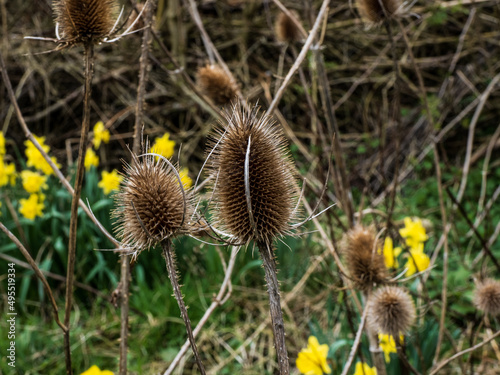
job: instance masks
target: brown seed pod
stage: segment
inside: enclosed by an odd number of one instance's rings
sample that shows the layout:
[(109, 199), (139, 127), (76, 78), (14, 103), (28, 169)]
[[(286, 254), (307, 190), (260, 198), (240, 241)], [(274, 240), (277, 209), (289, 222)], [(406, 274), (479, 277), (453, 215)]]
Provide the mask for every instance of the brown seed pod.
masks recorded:
[(254, 240), (260, 243), (271, 243), (275, 237), (290, 234), (291, 222), (295, 216), (294, 208), (298, 198), (298, 185), (293, 173), (293, 166), (286, 142), (281, 131), (269, 117), (260, 114), (257, 105), (248, 110), (243, 103), (236, 103), (232, 108), (223, 112), (224, 122), (216, 131), (217, 140), (213, 140), (212, 170), (215, 182), (214, 199), (216, 206), (215, 215), (224, 231), (230, 232), (240, 242), (247, 243)]
[(119, 238), (125, 246), (136, 249), (138, 252), (155, 245), (160, 241), (188, 232), (190, 213), (192, 212), (190, 202), (186, 200), (178, 178), (171, 165), (167, 164), (162, 158), (156, 160), (155, 156), (147, 155), (141, 158), (134, 155), (134, 161), (133, 165), (126, 164), (124, 178), (119, 191), (114, 198), (116, 207), (112, 214), (116, 221), (116, 229)]
[(382, 245), (377, 240), (373, 228), (368, 228), (358, 225), (348, 232), (344, 240), (344, 254), (348, 270), (351, 278), (354, 282), (356, 287), (363, 291), (369, 290), (376, 285), (385, 283), (388, 275), (384, 260), (383, 254), (379, 251)]
[[(400, 10), (402, 6), (401, 0), (357, 0), (357, 7), (360, 14), (363, 19), (372, 23), (379, 23), (383, 21), (386, 17), (391, 18), (396, 15)], [(384, 7), (382, 9), (381, 3)]]
[(61, 39), (61, 43), (71, 45), (81, 43), (98, 43), (105, 37), (109, 35), (115, 22), (114, 16), (117, 8), (116, 0), (53, 0), (53, 7), (56, 18), (55, 21), (58, 26)]
[(235, 98), (237, 91), (237, 85), (226, 73), (223, 69), (215, 65), (207, 65), (198, 69), (197, 76), (197, 82), (204, 94), (208, 96), (216, 105), (225, 105)]
[(489, 278), (481, 281), (477, 283), (476, 289), (474, 297), (474, 303), (477, 308), (485, 313), (493, 316), (500, 315), (500, 281)]
[[(301, 40), (301, 34), (300, 30), (297, 26), (288, 15), (284, 13), (280, 13), (275, 23), (275, 29), (276, 35), (278, 40), (282, 42), (293, 42)], [(297, 19), (298, 18), (297, 13), (293, 12)]]
[(388, 334), (397, 337), (407, 331), (415, 321), (416, 315), (415, 307), (412, 299), (408, 293), (402, 288), (394, 286), (386, 286), (377, 290), (369, 299), (368, 323), (373, 330), (379, 333)]

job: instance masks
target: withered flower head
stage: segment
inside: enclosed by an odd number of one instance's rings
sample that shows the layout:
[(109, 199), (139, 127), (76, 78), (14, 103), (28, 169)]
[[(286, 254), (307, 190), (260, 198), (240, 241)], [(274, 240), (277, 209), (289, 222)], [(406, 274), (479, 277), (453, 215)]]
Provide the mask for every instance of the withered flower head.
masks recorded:
[(209, 97), (216, 105), (225, 105), (235, 98), (237, 91), (237, 85), (226, 73), (223, 69), (215, 65), (207, 65), (198, 69), (197, 76), (197, 81), (203, 93)]
[(62, 44), (69, 45), (84, 43), (98, 43), (110, 33), (114, 25), (117, 6), (116, 0), (53, 0), (53, 7), (56, 18), (55, 21), (58, 26)]
[(213, 144), (213, 157), (211, 167), (215, 182), (214, 199), (216, 206), (215, 214), (223, 229), (243, 243), (247, 243), (253, 240), (263, 243), (271, 243), (275, 237), (288, 234), (295, 214), (294, 210), (298, 195), (298, 187), (293, 172), (293, 166), (286, 141), (281, 131), (269, 117), (259, 114), (259, 108), (255, 106), (249, 110), (243, 103), (236, 103), (232, 108), (223, 112), (224, 122), (216, 131), (216, 139)]
[(357, 0), (357, 7), (362, 18), (372, 23), (380, 23), (387, 18), (391, 18), (398, 14), (398, 13), (402, 8), (402, 4), (401, 0)]
[(171, 165), (167, 163), (161, 158), (149, 155), (139, 158), (133, 154), (134, 161), (132, 165), (126, 163), (124, 177), (119, 191), (114, 198), (116, 207), (113, 212), (113, 216), (116, 220), (116, 231), (121, 242), (126, 246), (139, 252), (154, 245), (167, 238), (171, 238), (189, 231), (189, 221), (192, 211), (190, 202), (186, 200), (178, 178)]
[(477, 283), (474, 298), (474, 303), (477, 308), (485, 313), (493, 316), (500, 315), (500, 281), (489, 278)]
[(397, 337), (407, 331), (414, 323), (416, 316), (415, 306), (411, 297), (404, 289), (394, 286), (386, 286), (377, 290), (370, 298), (368, 302), (369, 306), (368, 319), (369, 326), (378, 333), (388, 334)]
[[(286, 42), (290, 42), (299, 41), (301, 38), (301, 34), (300, 30), (297, 26), (288, 15), (284, 13), (280, 13), (275, 23), (275, 29), (276, 35), (279, 41)], [(297, 14), (293, 11), (295, 17), (298, 18)]]
[(348, 232), (344, 240), (344, 254), (348, 270), (351, 278), (357, 288), (364, 291), (368, 290), (379, 284), (383, 284), (387, 278), (387, 269), (384, 261), (384, 257), (380, 250), (382, 246), (376, 238), (373, 228), (369, 227), (365, 227), (358, 225)]

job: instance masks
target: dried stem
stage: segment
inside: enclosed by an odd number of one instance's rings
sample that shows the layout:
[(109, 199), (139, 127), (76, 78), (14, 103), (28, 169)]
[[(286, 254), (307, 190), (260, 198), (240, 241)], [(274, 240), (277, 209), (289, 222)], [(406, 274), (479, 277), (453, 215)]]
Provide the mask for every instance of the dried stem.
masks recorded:
[(270, 312), (274, 336), (275, 348), (277, 353), (279, 373), (281, 375), (290, 375), (288, 354), (286, 348), (284, 324), (280, 298), (279, 283), (277, 277), (277, 270), (273, 252), (270, 243), (258, 243), (257, 246), (259, 249), (263, 262), (268, 291), (270, 306)]
[(461, 356), (478, 349), (485, 345), (497, 337), (500, 336), (500, 330), (494, 334), (487, 339), (467, 349), (461, 351), (443, 361), (436, 366), (429, 374), (429, 375), (433, 375), (437, 374), (440, 370), (450, 362)]
[(65, 314), (64, 323), (68, 329), (65, 333), (64, 337), (64, 341), (66, 364), (66, 371), (68, 375), (72, 374), (71, 361), (70, 330), (70, 318), (73, 298), (74, 271), (76, 252), (77, 222), (78, 207), (82, 188), (84, 171), (84, 160), (86, 152), (89, 128), (90, 120), (90, 111), (91, 87), (93, 74), (94, 48), (92, 42), (84, 45), (84, 58), (85, 68), (84, 75), (85, 79), (84, 90), (84, 103), (82, 127), (79, 148), (78, 164), (75, 179), (73, 196), (71, 208), (71, 214), (69, 234), (67, 273)]
[(58, 309), (57, 305), (50, 287), (45, 277), (28, 251), (19, 240), (17, 237), (15, 237), (0, 221), (0, 229), (8, 236), (11, 241), (15, 243), (33, 270), (35, 274), (40, 280), (43, 284), (46, 291), (49, 297), (51, 304), (53, 308), (54, 318), (56, 322), (63, 332), (67, 332), (68, 328), (59, 320)]
[(342, 372), (341, 375), (347, 375), (353, 362), (356, 353), (361, 340), (362, 335), (365, 325), (367, 314), (369, 310), (366, 305), (365, 307), (361, 318), (361, 320), (360, 325), (359, 325), (354, 342), (351, 348), (351, 351), (349, 355), (347, 363), (345, 364)]
[(198, 350), (195, 342), (191, 325), (187, 311), (177, 278), (177, 272), (173, 255), (172, 243), (170, 239), (164, 239), (161, 243), (168, 273), (174, 292), (175, 297), (178, 303), (181, 313), (182, 318), (183, 318), (188, 336), (197, 364), (202, 375), (206, 374), (205, 370), (198, 352)]
[[(239, 247), (233, 246), (223, 282), (217, 295), (193, 331), (193, 336), (196, 337), (217, 307), (225, 303), (230, 296), (232, 291), (231, 280), (232, 272), (234, 268), (236, 257)], [(190, 340), (187, 340), (182, 347), (164, 374), (165, 375), (171, 375), (185, 354), (190, 344)]]

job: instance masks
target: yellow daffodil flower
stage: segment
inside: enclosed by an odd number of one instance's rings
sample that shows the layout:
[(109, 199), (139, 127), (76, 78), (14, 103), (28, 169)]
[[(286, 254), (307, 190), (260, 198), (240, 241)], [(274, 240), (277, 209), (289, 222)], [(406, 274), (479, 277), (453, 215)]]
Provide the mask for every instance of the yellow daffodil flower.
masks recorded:
[(391, 238), (390, 237), (386, 237), (384, 242), (383, 253), (386, 267), (389, 269), (390, 268), (397, 268), (399, 265), (397, 259), (397, 258), (400, 254), (402, 250), (401, 247), (399, 247), (393, 248), (393, 242)]
[(3, 134), (4, 133), (0, 131), (0, 157), (4, 155), (5, 155), (6, 151), (5, 146), (5, 139)]
[(182, 168), (179, 172), (180, 177), (183, 185), (184, 189), (189, 189), (192, 185), (193, 182), (191, 178), (189, 177), (188, 172), (188, 168)]
[(410, 250), (410, 255), (406, 264), (405, 267), (408, 268), (406, 272), (406, 276), (411, 276), (417, 272), (421, 272), (425, 270), (429, 267), (430, 263), (430, 259), (423, 251), (423, 244), (422, 247), (418, 247)]
[(316, 337), (310, 336), (308, 339), (308, 346), (299, 353), (296, 361), (296, 365), (298, 369), (302, 374), (311, 375), (317, 375), (330, 374), (331, 370), (329, 366), (326, 361), (327, 356), (329, 348), (327, 344), (320, 345)]
[(165, 133), (162, 137), (156, 138), (154, 143), (150, 150), (151, 153), (155, 153), (160, 155), (166, 158), (170, 158), (174, 153), (175, 141), (170, 140), (169, 138), (170, 134), (169, 133)]
[(25, 170), (21, 172), (22, 185), (25, 191), (29, 193), (39, 193), (43, 189), (47, 189), (47, 183), (46, 185), (47, 176), (43, 176), (36, 172), (34, 172), (29, 170)]
[(108, 370), (100, 370), (98, 366), (94, 365), (93, 365), (86, 371), (80, 374), (81, 375), (114, 375), (113, 372), (112, 372)]
[(426, 234), (425, 228), (423, 227), (421, 219), (417, 218), (414, 222), (410, 217), (404, 217), (404, 223), (405, 227), (399, 230), (400, 235), (406, 240), (406, 244), (410, 247), (415, 247), (419, 244), (424, 242), (429, 238)]
[(98, 183), (98, 187), (102, 188), (104, 192), (104, 194), (108, 195), (109, 194), (114, 190), (118, 190), (121, 180), (122, 182), (123, 176), (119, 175), (116, 169), (115, 169), (111, 172), (103, 171), (102, 174), (102, 178), (100, 182)]
[(94, 148), (97, 150), (100, 146), (102, 141), (106, 144), (109, 143), (110, 137), (110, 133), (105, 127), (103, 122), (99, 120), (95, 125), (93, 129), (94, 136), (93, 140)]
[(355, 370), (354, 375), (377, 375), (377, 371), (375, 367), (371, 367), (365, 363), (363, 362), (357, 362), (355, 368)]
[[(378, 334), (379, 341), (379, 345), (380, 347), (384, 353), (385, 358), (385, 362), (388, 363), (390, 362), (390, 353), (397, 353), (396, 344), (393, 336), (392, 335), (384, 334)], [(401, 343), (402, 343), (404, 339), (404, 335), (400, 335), (400, 339)]]
[(37, 194), (31, 194), (28, 199), (20, 199), (20, 205), (19, 212), (26, 218), (30, 220), (34, 220), (38, 216), (42, 217), (43, 215), (42, 210), (44, 209), (43, 196), (42, 198)]
[(0, 156), (0, 187), (6, 185), (10, 183), (12, 186), (15, 185), (16, 173), (15, 169), (15, 165), (13, 163), (7, 164), (4, 163), (3, 156)]
[(92, 148), (88, 148), (85, 156), (84, 163), (84, 164), (86, 171), (89, 171), (92, 166), (97, 167), (98, 167), (99, 163), (99, 158), (96, 154)]
[[(25, 152), (27, 159), (27, 167), (33, 167), (45, 174), (50, 175), (54, 173), (53, 169), (45, 159), (40, 152), (30, 140), (24, 142), (26, 146)], [(47, 153), (50, 151), (50, 147), (47, 145), (45, 145), (45, 137), (38, 137), (34, 135), (34, 137), (40, 144), (43, 150)], [(51, 160), (59, 169), (61, 166), (57, 161), (55, 157), (50, 157)]]

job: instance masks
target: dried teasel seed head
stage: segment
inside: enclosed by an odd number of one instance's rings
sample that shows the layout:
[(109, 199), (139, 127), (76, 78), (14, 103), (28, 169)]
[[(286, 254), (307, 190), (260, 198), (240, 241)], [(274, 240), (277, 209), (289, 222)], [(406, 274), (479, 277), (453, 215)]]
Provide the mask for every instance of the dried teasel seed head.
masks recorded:
[(216, 105), (225, 105), (235, 98), (237, 91), (237, 86), (230, 76), (228, 76), (224, 70), (218, 66), (214, 65), (207, 65), (198, 69), (197, 76), (197, 82), (204, 94), (208, 96)]
[(494, 316), (500, 315), (500, 281), (489, 278), (478, 282), (476, 288), (474, 298), (474, 303), (477, 308), (487, 314)]
[(409, 294), (402, 288), (394, 286), (386, 286), (377, 290), (370, 298), (368, 302), (368, 324), (373, 330), (379, 333), (388, 334), (397, 337), (407, 331), (414, 323), (416, 316), (416, 312), (413, 300)]
[(136, 249), (136, 257), (140, 251), (155, 245), (161, 240), (189, 232), (189, 219), (192, 212), (190, 202), (186, 200), (178, 178), (171, 165), (161, 158), (149, 155), (139, 158), (133, 154), (134, 164), (125, 164), (124, 178), (119, 191), (114, 197), (115, 205), (113, 216), (116, 220), (116, 230), (119, 238), (124, 246)]
[(357, 7), (360, 14), (362, 18), (369, 22), (374, 23), (380, 23), (387, 18), (391, 18), (398, 14), (398, 13), (402, 8), (402, 4), (401, 0), (357, 0)]
[(216, 131), (212, 147), (213, 152), (211, 168), (214, 176), (214, 199), (216, 206), (215, 215), (223, 230), (234, 236), (240, 242), (247, 243), (253, 240), (262, 243), (271, 243), (275, 237), (290, 234), (291, 222), (295, 217), (295, 208), (299, 191), (286, 141), (281, 131), (269, 116), (259, 115), (259, 107), (248, 108), (244, 103), (239, 102), (223, 112), (224, 122)]
[(346, 235), (343, 242), (343, 250), (346, 263), (350, 276), (356, 287), (363, 291), (369, 290), (375, 286), (386, 282), (388, 276), (383, 254), (380, 252), (381, 246), (380, 241), (377, 240), (373, 228), (369, 227), (365, 227), (358, 225), (349, 231)]
[(53, 7), (56, 18), (55, 21), (59, 28), (59, 33), (61, 37), (61, 42), (65, 44), (70, 45), (81, 43), (98, 43), (111, 32), (115, 22), (115, 17), (117, 6), (116, 0), (53, 0)]
[[(298, 27), (288, 15), (284, 13), (280, 13), (275, 23), (275, 29), (276, 35), (278, 40), (282, 42), (293, 42), (301, 40), (301, 33)], [(293, 15), (298, 19), (298, 15), (293, 11)]]

